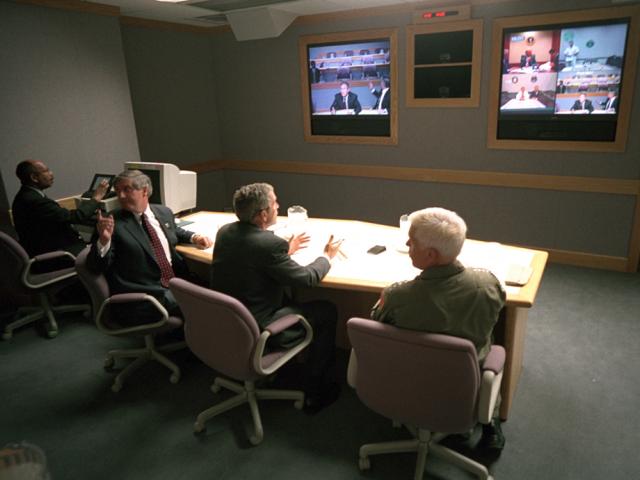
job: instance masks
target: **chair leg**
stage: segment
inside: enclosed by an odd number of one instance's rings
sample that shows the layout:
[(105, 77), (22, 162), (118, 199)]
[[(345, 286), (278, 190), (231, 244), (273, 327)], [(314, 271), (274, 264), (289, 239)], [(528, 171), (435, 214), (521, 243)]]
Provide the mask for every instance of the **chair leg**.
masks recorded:
[(124, 379), (128, 377), (132, 373), (138, 369), (143, 365), (149, 361), (148, 356), (136, 358), (134, 361), (127, 365), (127, 367), (117, 375), (112, 386), (112, 391), (116, 392), (120, 391), (123, 385)]
[(217, 404), (198, 414), (194, 427), (194, 431), (198, 433), (203, 431), (205, 423), (210, 419), (221, 413), (247, 402), (247, 393), (243, 391), (231, 398), (219, 404)]
[(249, 440), (252, 445), (258, 445), (263, 439), (264, 433), (256, 396), (255, 385), (253, 381), (246, 381), (244, 385), (247, 392), (247, 401), (248, 401), (252, 417), (254, 428), (254, 433), (249, 436)]
[(480, 479), (485, 480), (491, 480), (487, 467), (457, 452), (442, 445), (432, 443), (430, 446), (431, 454), (447, 461), (475, 475)]
[(429, 453), (429, 445), (431, 437), (431, 432), (425, 430), (419, 429), (418, 432), (417, 457), (415, 472), (414, 476), (414, 480), (421, 480), (424, 474), (425, 467), (427, 454)]
[[(13, 335), (13, 330), (17, 329), (32, 322), (36, 321), (42, 318), (45, 314), (44, 310), (39, 307), (24, 307), (19, 309), (15, 316), (15, 320), (5, 326), (2, 336), (3, 340), (10, 340)], [(26, 316), (20, 316), (25, 313), (29, 313)]]
[(304, 392), (301, 391), (291, 390), (263, 389), (256, 389), (255, 392), (257, 399), (274, 400), (294, 400), (294, 406), (297, 410), (302, 409), (304, 402)]
[(58, 326), (55, 318), (53, 314), (53, 311), (48, 298), (46, 294), (42, 292), (38, 294), (39, 300), (44, 311), (48, 319), (48, 327), (46, 332), (47, 338), (55, 338), (58, 334)]

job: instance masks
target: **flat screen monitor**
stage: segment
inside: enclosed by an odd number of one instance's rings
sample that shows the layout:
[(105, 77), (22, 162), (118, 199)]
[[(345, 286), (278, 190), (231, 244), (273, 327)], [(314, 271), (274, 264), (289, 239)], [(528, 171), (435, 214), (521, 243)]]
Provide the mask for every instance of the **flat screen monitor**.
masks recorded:
[(396, 91), (395, 84), (395, 30), (375, 30), (301, 37), (300, 48), (305, 136), (308, 141), (332, 141), (331, 137), (340, 143), (395, 143), (397, 139), (395, 120)]
[(533, 26), (504, 28), (502, 34), (501, 76), (499, 90), (497, 140), (549, 140), (595, 142), (615, 142), (620, 102), (629, 101), (629, 92), (622, 91), (621, 85), (625, 72), (625, 61), (631, 21), (628, 17)]
[(180, 170), (176, 165), (165, 163), (141, 162), (126, 162), (124, 166), (126, 170), (139, 170), (145, 174), (150, 178), (152, 186), (152, 192), (149, 198), (150, 203), (160, 204), (168, 206), (175, 214), (195, 208), (196, 204), (197, 190), (197, 176), (195, 172)]

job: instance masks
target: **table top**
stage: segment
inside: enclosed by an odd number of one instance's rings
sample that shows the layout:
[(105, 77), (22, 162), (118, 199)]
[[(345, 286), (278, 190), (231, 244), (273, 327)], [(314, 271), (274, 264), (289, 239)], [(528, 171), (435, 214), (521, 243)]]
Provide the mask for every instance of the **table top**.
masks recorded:
[[(320, 287), (375, 292), (379, 292), (385, 287), (394, 282), (412, 279), (420, 273), (411, 263), (400, 228), (354, 220), (321, 219), (311, 218), (299, 225), (290, 225), (285, 217), (279, 217), (277, 223), (269, 228), (284, 238), (303, 231), (312, 236), (308, 246), (291, 257), (303, 266), (318, 257), (331, 234), (336, 239), (344, 239), (341, 249), (347, 257), (338, 256), (333, 260), (331, 270), (321, 282)], [(509, 268), (515, 266), (531, 266), (532, 275), (523, 287), (505, 286), (508, 305), (527, 307), (533, 306), (548, 256), (547, 252), (489, 242), (467, 239), (458, 260), (467, 266), (490, 269), (504, 284)], [(189, 230), (215, 238), (218, 228), (237, 219), (234, 213), (199, 212), (180, 218), (191, 223), (183, 227)], [(200, 249), (193, 246), (181, 245), (177, 249), (187, 258), (207, 264), (211, 264), (213, 247), (206, 249)], [(369, 254), (366, 250), (375, 245), (383, 245), (387, 250), (377, 255)]]

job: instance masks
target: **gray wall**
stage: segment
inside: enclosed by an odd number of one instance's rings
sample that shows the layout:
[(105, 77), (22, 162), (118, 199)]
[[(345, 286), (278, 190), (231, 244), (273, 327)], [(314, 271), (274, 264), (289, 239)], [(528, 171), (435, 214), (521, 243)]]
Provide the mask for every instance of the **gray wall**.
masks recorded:
[(0, 109), (0, 169), (9, 203), (19, 188), (19, 183), (14, 174), (16, 162), (28, 158), (42, 159), (55, 173), (55, 183), (48, 193), (53, 198), (68, 196), (86, 190), (95, 172), (118, 172), (124, 161), (139, 161), (139, 155), (118, 18), (101, 16), (2, 1), (0, 5)]
[(215, 38), (210, 35), (176, 32), (123, 25), (121, 29), (141, 157), (141, 161), (174, 163), (181, 166), (218, 159), (220, 154), (216, 100), (216, 79), (214, 75), (212, 49)]
[[(637, 80), (626, 153), (547, 152), (491, 150), (486, 147), (492, 18), (611, 5), (605, 0), (566, 1), (558, 8), (558, 2), (543, 0), (538, 2), (497, 3), (472, 8), (473, 18), (484, 18), (484, 33), (480, 108), (406, 108), (404, 95), (406, 55), (405, 26), (411, 23), (410, 13), (290, 27), (280, 38), (237, 43), (231, 34), (216, 37), (215, 62), (218, 91), (218, 107), (223, 158), (357, 164), (557, 175), (638, 179), (640, 167), (640, 137), (635, 134), (640, 117), (640, 76)], [(282, 208), (297, 203), (305, 204), (312, 214), (342, 218), (352, 216), (395, 225), (400, 213), (425, 206), (438, 205), (453, 208), (467, 219), (472, 237), (544, 247), (626, 257), (636, 197), (521, 189), (342, 178), (338, 177), (227, 172), (227, 192), (248, 181), (267, 179), (277, 187)], [(303, 139), (301, 98), (297, 44), (299, 35), (397, 27), (399, 43), (399, 141), (397, 146), (326, 145), (305, 143)]]

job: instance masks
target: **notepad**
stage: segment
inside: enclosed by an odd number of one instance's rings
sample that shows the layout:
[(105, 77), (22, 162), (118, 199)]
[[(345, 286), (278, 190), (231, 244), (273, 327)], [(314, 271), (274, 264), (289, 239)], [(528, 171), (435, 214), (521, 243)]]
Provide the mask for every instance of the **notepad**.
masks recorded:
[(533, 270), (530, 266), (520, 265), (514, 264), (509, 266), (506, 274), (505, 283), (512, 286), (524, 286), (529, 280), (532, 274)]

